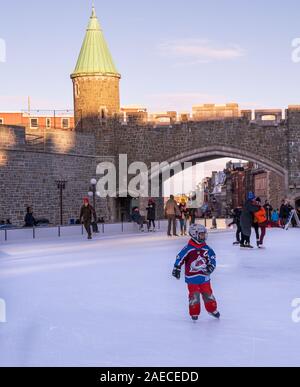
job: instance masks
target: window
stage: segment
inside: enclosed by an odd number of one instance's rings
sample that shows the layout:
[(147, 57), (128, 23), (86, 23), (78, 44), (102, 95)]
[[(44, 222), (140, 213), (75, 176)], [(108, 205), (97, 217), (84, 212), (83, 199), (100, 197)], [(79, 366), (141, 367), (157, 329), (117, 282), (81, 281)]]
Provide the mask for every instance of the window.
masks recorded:
[(3, 125), (4, 123), (4, 119), (2, 118), (0, 118), (0, 125)]
[(78, 98), (79, 98), (80, 94), (79, 85), (76, 81), (75, 86), (75, 97)]
[(262, 117), (262, 121), (276, 121), (276, 116), (274, 115), (263, 115)]
[(100, 122), (105, 122), (107, 118), (107, 111), (106, 107), (103, 106), (99, 108), (99, 118)]
[(30, 128), (33, 129), (39, 128), (38, 127), (38, 118), (30, 118)]
[(62, 128), (64, 129), (68, 129), (70, 125), (69, 124), (69, 118), (63, 118), (62, 121)]
[(46, 118), (46, 128), (51, 128), (51, 118)]
[(105, 109), (101, 109), (101, 119), (104, 120), (106, 119), (106, 113)]

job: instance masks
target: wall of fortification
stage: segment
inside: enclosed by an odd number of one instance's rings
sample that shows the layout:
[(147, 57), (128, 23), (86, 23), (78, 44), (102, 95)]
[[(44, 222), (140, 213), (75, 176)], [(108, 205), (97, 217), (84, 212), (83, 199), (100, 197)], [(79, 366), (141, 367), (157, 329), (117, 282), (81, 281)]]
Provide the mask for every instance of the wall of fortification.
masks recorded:
[[(37, 218), (47, 218), (51, 223), (57, 225), (60, 221), (60, 211), (59, 193), (55, 180), (64, 179), (68, 181), (63, 195), (64, 211), (64, 221), (66, 225), (71, 218), (77, 219), (79, 215), (79, 210), (82, 203), (82, 198), (88, 194), (91, 178), (96, 177), (96, 168), (99, 162), (106, 160), (114, 161), (114, 158), (97, 157), (95, 153), (95, 142), (94, 137), (78, 134), (74, 139), (74, 133), (70, 132), (58, 131), (48, 133), (45, 139), (45, 150), (41, 150), (39, 144), (27, 144), (25, 131), (21, 128), (12, 128), (0, 127), (0, 173), (1, 185), (0, 208), (0, 220), (10, 219), (13, 224), (23, 225), (26, 207), (31, 205), (34, 209), (34, 213)], [(97, 199), (96, 204), (97, 214), (107, 220), (115, 220), (115, 215), (114, 203), (105, 200)]]

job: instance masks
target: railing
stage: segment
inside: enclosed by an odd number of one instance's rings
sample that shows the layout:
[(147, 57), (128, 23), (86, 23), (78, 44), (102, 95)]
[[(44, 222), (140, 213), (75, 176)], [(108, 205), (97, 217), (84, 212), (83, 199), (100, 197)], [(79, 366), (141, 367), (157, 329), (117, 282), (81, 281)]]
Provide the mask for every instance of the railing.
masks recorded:
[[(75, 236), (79, 234), (84, 235), (85, 233), (84, 225), (69, 225), (67, 226), (51, 226), (27, 228), (23, 227), (0, 228), (0, 241), (6, 242), (12, 240), (26, 240), (30, 239), (34, 240), (40, 238), (60, 238), (64, 236)], [(136, 234), (140, 233), (138, 230), (138, 225), (133, 222), (119, 222), (121, 223), (110, 224), (98, 223), (99, 233), (105, 235)], [(228, 224), (232, 222), (232, 219), (217, 219), (217, 230), (224, 230), (228, 229)], [(158, 231), (167, 231), (167, 220), (157, 220), (156, 222)], [(212, 220), (197, 219), (196, 222), (206, 225), (208, 229), (212, 228)], [(75, 233), (70, 233), (70, 231), (75, 230)], [(19, 235), (23, 233), (23, 235)]]
[[(10, 240), (9, 236), (19, 234), (17, 233), (23, 232), (25, 239), (36, 239), (42, 234), (47, 234), (46, 237), (56, 237), (61, 238), (64, 234), (63, 230), (73, 230), (77, 229), (83, 236), (85, 233), (84, 225), (70, 225), (66, 226), (47, 226), (27, 228), (25, 227), (0, 227), (0, 240), (8, 241)], [(111, 224), (107, 224), (103, 223), (98, 224), (99, 234), (111, 234), (130, 233), (134, 233), (138, 231), (135, 228), (135, 223), (120, 222), (122, 223)], [(159, 231), (161, 228), (161, 221), (157, 221)], [(129, 226), (134, 226), (130, 229), (125, 226)], [(19, 236), (17, 239), (19, 240), (23, 238)], [(77, 231), (76, 233), (71, 235), (78, 235)], [(68, 234), (70, 237), (70, 232)]]
[(44, 136), (40, 136), (26, 133), (25, 138), (26, 144), (29, 145), (39, 145), (44, 144)]

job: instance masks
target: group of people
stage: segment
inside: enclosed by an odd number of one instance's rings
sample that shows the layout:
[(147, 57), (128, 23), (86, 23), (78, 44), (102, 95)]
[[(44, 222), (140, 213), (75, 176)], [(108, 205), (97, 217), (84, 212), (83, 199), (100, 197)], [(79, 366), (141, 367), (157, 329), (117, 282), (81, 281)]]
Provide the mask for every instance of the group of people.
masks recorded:
[(173, 236), (178, 237), (177, 230), (177, 220), (179, 220), (180, 226), (180, 230), (181, 236), (187, 236), (188, 221), (191, 225), (196, 223), (196, 215), (197, 209), (188, 207), (186, 200), (183, 197), (178, 205), (176, 201), (174, 195), (171, 195), (169, 200), (167, 202), (165, 208), (165, 217), (168, 221), (168, 228), (167, 233), (169, 237)]
[[(219, 319), (221, 317), (216, 300), (214, 296), (211, 284), (211, 276), (216, 268), (216, 254), (206, 242), (207, 238), (207, 230), (203, 225), (191, 224), (189, 232), (191, 239), (178, 255), (173, 270), (172, 275), (179, 280), (181, 276), (181, 269), (185, 265), (185, 281), (188, 287), (189, 299), (189, 313), (193, 321), (197, 321), (201, 313), (201, 296), (208, 313), (215, 318)], [(244, 207), (236, 208), (233, 212), (233, 221), (229, 226), (236, 224), (237, 227), (236, 240), (233, 245), (238, 245), (242, 248), (247, 248), (254, 249), (250, 242), (252, 228), (254, 228), (256, 236), (257, 245), (258, 249), (263, 247), (267, 226), (272, 224), (284, 226), (290, 218), (290, 214), (293, 209), (287, 202), (283, 201), (280, 211), (274, 210), (267, 200), (263, 206), (260, 198), (255, 196), (254, 192), (249, 192)], [(170, 211), (169, 220), (174, 223), (174, 212), (177, 208), (171, 198), (167, 207)]]
[(249, 192), (247, 200), (243, 208), (239, 207), (233, 211), (233, 222), (228, 226), (230, 227), (235, 224), (237, 226), (236, 239), (233, 245), (238, 245), (242, 248), (247, 248), (254, 249), (250, 242), (252, 232), (252, 228), (254, 228), (256, 235), (257, 248), (262, 248), (264, 243), (264, 239), (266, 234), (266, 230), (268, 223), (268, 218), (267, 211), (266, 207), (262, 205), (260, 198), (255, 196), (253, 192)]
[[(177, 220), (179, 220), (180, 228), (180, 232), (181, 236), (187, 236), (187, 227), (188, 223), (193, 224), (195, 223), (196, 215), (196, 209), (188, 208), (187, 203), (185, 199), (181, 199), (180, 203), (177, 203), (174, 196), (171, 195), (165, 206), (165, 217), (168, 221), (168, 236), (170, 237), (174, 236), (178, 237), (177, 228)], [(148, 204), (146, 208), (147, 213), (146, 217), (142, 215), (138, 207), (134, 207), (132, 210), (131, 218), (133, 222), (138, 223), (140, 231), (145, 232), (144, 225), (147, 224), (148, 231), (156, 232), (156, 204), (153, 198), (150, 198)]]
[(145, 230), (144, 226), (146, 223), (148, 232), (155, 232), (156, 230), (156, 204), (155, 202), (151, 197), (148, 202), (148, 205), (146, 209), (147, 213), (147, 218), (141, 214), (139, 208), (135, 207), (132, 209), (131, 220), (139, 226), (139, 230), (142, 232), (146, 231)]
[[(256, 237), (257, 248), (263, 248), (264, 241), (266, 234), (267, 227), (279, 227), (283, 228), (285, 227), (293, 209), (289, 202), (283, 200), (280, 210), (278, 209), (273, 209), (269, 201), (265, 201), (264, 205), (262, 205), (261, 199), (255, 196), (253, 192), (249, 192), (247, 200), (244, 207), (238, 207), (233, 210), (233, 222), (229, 224), (230, 228), (234, 223), (237, 227), (236, 240), (233, 245), (238, 245), (243, 248), (247, 248), (254, 249), (250, 242), (252, 231), (254, 229)], [(295, 225), (293, 219), (292, 224)]]
[[(279, 224), (283, 227), (285, 227), (290, 217), (291, 212), (295, 209), (294, 208), (289, 201), (285, 200), (282, 200), (282, 204), (281, 205), (280, 210), (277, 210), (279, 215)], [(300, 216), (300, 208), (296, 208), (296, 211), (299, 218)], [(292, 219), (292, 226), (295, 227), (296, 225), (295, 219)]]

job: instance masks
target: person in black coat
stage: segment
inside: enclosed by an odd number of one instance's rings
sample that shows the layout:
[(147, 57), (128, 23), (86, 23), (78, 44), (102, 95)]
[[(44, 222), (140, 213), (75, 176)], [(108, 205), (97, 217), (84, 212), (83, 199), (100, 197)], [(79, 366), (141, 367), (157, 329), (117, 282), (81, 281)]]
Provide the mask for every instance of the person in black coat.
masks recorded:
[(91, 230), (92, 218), (94, 218), (94, 222), (97, 222), (97, 218), (95, 210), (90, 204), (88, 198), (84, 198), (83, 202), (84, 202), (83, 206), (81, 208), (79, 220), (80, 220), (80, 224), (82, 221), (87, 232), (89, 241), (91, 238), (92, 240), (92, 232)]
[(155, 232), (156, 228), (155, 219), (156, 221), (156, 205), (153, 199), (149, 199), (148, 206), (146, 209), (147, 211), (148, 230), (149, 231), (151, 231), (151, 225), (153, 225), (153, 232)]
[(264, 206), (265, 211), (266, 209), (266, 214), (268, 222), (270, 222), (272, 218), (273, 207), (272, 206), (269, 202), (270, 201), (266, 200)]
[(31, 207), (29, 207), (28, 206), (27, 211), (24, 221), (25, 221), (25, 227), (31, 228), (37, 225), (37, 222), (33, 215), (33, 211)]
[(253, 216), (255, 212), (259, 211), (260, 208), (255, 201), (256, 197), (253, 192), (249, 192), (248, 197), (248, 199), (245, 204), (241, 214), (240, 223), (242, 232), (241, 245), (239, 245), (243, 248), (253, 248), (250, 243), (252, 225), (253, 221)]
[(289, 215), (289, 209), (287, 204), (285, 200), (283, 200), (280, 209), (280, 215), (281, 225), (284, 227), (286, 225)]
[(235, 245), (240, 245), (241, 241), (241, 233), (242, 233), (240, 221), (241, 216), (242, 212), (242, 208), (240, 207), (238, 207), (233, 210), (233, 222), (228, 225), (228, 227), (232, 227), (230, 226), (235, 225), (237, 226), (236, 237), (236, 242), (232, 243)]

